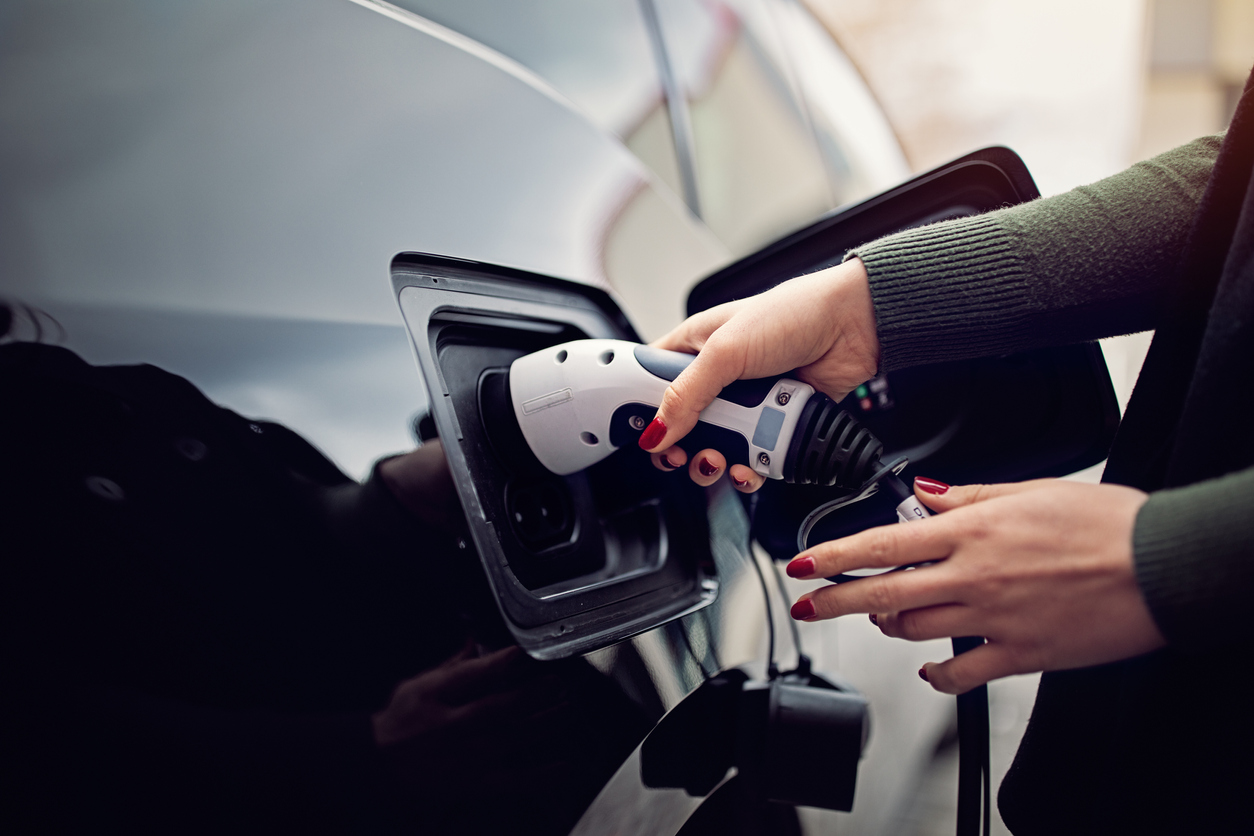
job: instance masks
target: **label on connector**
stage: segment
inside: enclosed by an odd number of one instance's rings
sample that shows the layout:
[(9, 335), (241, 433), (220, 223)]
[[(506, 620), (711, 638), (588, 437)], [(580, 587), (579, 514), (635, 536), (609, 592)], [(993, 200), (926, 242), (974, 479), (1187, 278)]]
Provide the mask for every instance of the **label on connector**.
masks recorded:
[(522, 406), (524, 414), (530, 414), (569, 401), (574, 397), (571, 388), (562, 389), (524, 402)]
[(915, 496), (909, 496), (896, 507), (896, 510), (899, 522), (911, 522), (927, 518), (932, 514), (923, 506)]
[(752, 438), (752, 444), (757, 447), (772, 452), (775, 448), (786, 417), (786, 412), (769, 407), (763, 407)]

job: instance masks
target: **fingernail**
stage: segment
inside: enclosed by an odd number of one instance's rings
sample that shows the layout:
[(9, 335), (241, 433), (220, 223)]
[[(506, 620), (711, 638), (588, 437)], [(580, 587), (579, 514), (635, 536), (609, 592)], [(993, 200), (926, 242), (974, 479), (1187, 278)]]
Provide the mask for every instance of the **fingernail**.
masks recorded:
[(928, 676), (925, 667), (921, 667), (918, 672), (919, 677), (925, 682), (929, 682)]
[(715, 466), (709, 459), (703, 457), (698, 463), (698, 469), (703, 476), (708, 477), (715, 475), (719, 471), (719, 467)]
[(743, 481), (733, 476), (731, 478), (733, 482), (736, 486), (741, 488), (746, 487), (749, 483), (747, 480)]
[(800, 599), (791, 608), (790, 613), (791, 617), (796, 620), (805, 620), (814, 616), (816, 612), (814, 605), (810, 599)]
[(877, 614), (872, 613), (867, 615), (869, 619), (872, 624), (878, 626)]
[(650, 450), (661, 442), (665, 436), (667, 431), (666, 425), (659, 417), (655, 417), (642, 434), (638, 443), (641, 448), (645, 450)]
[(661, 462), (663, 466), (670, 470), (675, 470), (680, 466), (674, 463), (666, 456), (661, 456)]
[(786, 567), (786, 572), (790, 577), (797, 578), (805, 577), (814, 574), (816, 565), (815, 559), (809, 556), (794, 558)]
[(944, 494), (949, 490), (951, 486), (941, 481), (925, 477), (917, 476), (914, 481), (918, 488), (926, 493), (936, 495)]

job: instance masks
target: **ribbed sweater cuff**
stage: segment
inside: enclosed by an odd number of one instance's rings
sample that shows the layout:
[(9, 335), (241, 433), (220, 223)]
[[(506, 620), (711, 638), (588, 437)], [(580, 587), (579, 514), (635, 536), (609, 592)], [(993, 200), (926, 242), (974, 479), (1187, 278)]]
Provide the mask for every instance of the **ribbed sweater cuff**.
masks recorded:
[(1202, 646), (1244, 638), (1250, 634), (1248, 615), (1250, 597), (1254, 590), (1254, 516), (1249, 511), (1254, 498), (1254, 468), (1185, 487), (1154, 492), (1138, 513), (1134, 531), (1134, 551), (1138, 582), (1154, 619), (1166, 638), (1174, 644)]
[(997, 215), (989, 214), (939, 223), (898, 233), (852, 250), (845, 258), (860, 257), (867, 269), (876, 316), (881, 352), (881, 372), (937, 361), (996, 355), (1013, 351), (1021, 346), (1020, 333), (1028, 314), (1028, 271), (1013, 246), (1013, 239)]

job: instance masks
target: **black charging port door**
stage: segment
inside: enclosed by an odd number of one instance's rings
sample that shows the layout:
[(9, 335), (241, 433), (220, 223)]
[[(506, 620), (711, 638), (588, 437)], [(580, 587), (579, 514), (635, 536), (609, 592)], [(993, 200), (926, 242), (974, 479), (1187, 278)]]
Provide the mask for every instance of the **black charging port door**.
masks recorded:
[(495, 266), (414, 253), (397, 256), (392, 265), (393, 283), (430, 396), (432, 417), (445, 449), (474, 543), (503, 617), (519, 644), (538, 659), (560, 658), (595, 650), (701, 608), (714, 600), (718, 587), (711, 548), (705, 492), (686, 479), (665, 478), (638, 449), (624, 448), (587, 470), (567, 476), (552, 475), (532, 456), (513, 417), (507, 372), (514, 359), (550, 345), (582, 338), (639, 339), (614, 302), (600, 289)]
[[(1119, 422), (1119, 409), (1101, 351), (1095, 342), (1041, 348), (1008, 355), (933, 364), (895, 371), (862, 384), (841, 403), (885, 444), (884, 460), (908, 455), (912, 465), (908, 473), (929, 475), (953, 484), (1007, 481), (1065, 475), (1098, 463), (1105, 457)], [(1009, 149), (996, 147), (974, 152), (855, 205), (838, 210), (703, 279), (688, 296), (688, 314), (764, 291), (790, 278), (837, 264), (856, 246), (903, 229), (986, 212), (1033, 199), (1040, 195), (1023, 161)], [(798, 528), (811, 509), (850, 492), (835, 488), (768, 483), (756, 496), (753, 527), (756, 539), (778, 560), (795, 555)], [(810, 543), (836, 538), (876, 525), (894, 523), (896, 499), (884, 493), (833, 512), (810, 534)]]

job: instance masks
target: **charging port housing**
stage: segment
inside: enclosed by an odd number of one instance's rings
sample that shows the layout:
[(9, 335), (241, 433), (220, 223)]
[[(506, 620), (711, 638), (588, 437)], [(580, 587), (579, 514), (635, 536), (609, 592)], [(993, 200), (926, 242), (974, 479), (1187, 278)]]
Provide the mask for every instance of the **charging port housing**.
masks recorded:
[(613, 301), (599, 289), (497, 267), (409, 253), (393, 261), (393, 283), (430, 396), (432, 417), (444, 446), (475, 545), (505, 622), (521, 646), (538, 659), (560, 658), (596, 650), (706, 606), (716, 598), (718, 587), (708, 516), (710, 502), (724, 502), (732, 513), (743, 513), (734, 497), (710, 498), (689, 480), (661, 474), (638, 449), (623, 448), (587, 470), (566, 476), (549, 474), (530, 452), (515, 421), (509, 395), (508, 369), (514, 359), (549, 346), (581, 338), (639, 339)]

